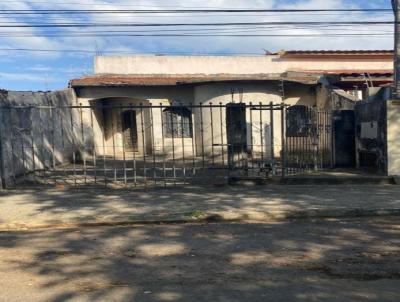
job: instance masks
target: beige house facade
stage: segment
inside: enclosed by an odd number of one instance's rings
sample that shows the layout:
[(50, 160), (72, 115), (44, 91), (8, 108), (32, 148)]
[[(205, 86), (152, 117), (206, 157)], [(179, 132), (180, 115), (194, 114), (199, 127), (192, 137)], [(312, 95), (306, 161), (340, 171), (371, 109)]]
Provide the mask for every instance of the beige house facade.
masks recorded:
[[(82, 121), (93, 129), (93, 145), (98, 155), (117, 156), (136, 156), (157, 154), (176, 158), (187, 157), (212, 156), (212, 160), (221, 161), (227, 155), (230, 126), (230, 116), (239, 114), (246, 125), (246, 140), (252, 154), (261, 154), (267, 158), (279, 157), (282, 153), (282, 112), (279, 106), (304, 106), (312, 108), (331, 109), (339, 103), (333, 100), (343, 99), (347, 102), (356, 102), (361, 96), (366, 84), (371, 83), (376, 86), (390, 82), (392, 78), (392, 53), (388, 51), (344, 51), (332, 52), (294, 51), (276, 53), (263, 56), (139, 56), (114, 57), (100, 56), (95, 58), (94, 75), (73, 80), (69, 83), (73, 89), (77, 105), (82, 107)], [(240, 106), (245, 106), (244, 112), (240, 113)]]

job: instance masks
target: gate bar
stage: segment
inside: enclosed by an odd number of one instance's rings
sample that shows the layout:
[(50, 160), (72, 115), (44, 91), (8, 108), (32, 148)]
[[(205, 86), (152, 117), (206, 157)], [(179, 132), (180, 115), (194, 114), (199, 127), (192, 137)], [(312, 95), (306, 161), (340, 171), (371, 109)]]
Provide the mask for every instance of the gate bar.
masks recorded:
[(222, 103), (221, 101), (220, 103), (220, 128), (221, 134), (220, 132), (221, 138), (221, 142), (222, 160), (222, 166), (226, 165), (225, 164), (224, 140), (223, 121)]
[(81, 131), (81, 136), (83, 151), (83, 156), (82, 154), (83, 159), (83, 163), (84, 165), (83, 169), (84, 175), (84, 179), (85, 185), (87, 182), (87, 173), (86, 156), (86, 149), (84, 132), (83, 119), (83, 113), (82, 104), (80, 104), (80, 113)]
[[(254, 168), (254, 149), (253, 126), (253, 119), (252, 110), (249, 111), (250, 119), (250, 137), (251, 147), (250, 145), (251, 151), (251, 166), (252, 174), (253, 174), (255, 169)], [(251, 109), (252, 103), (252, 102), (249, 103)], [(247, 111), (246, 114), (247, 116)], [(247, 129), (246, 130), (247, 132)]]
[(203, 171), (205, 168), (205, 162), (204, 139), (204, 133), (203, 116), (203, 112), (202, 103), (200, 103), (200, 117), (201, 135), (202, 157), (202, 165)]
[[(259, 111), (260, 115), (259, 117), (260, 119), (260, 134), (261, 152), (261, 161), (263, 165), (264, 163), (264, 147), (263, 128), (263, 121), (262, 110)], [(262, 108), (262, 104), (261, 102), (259, 103), (260, 109)]]
[(56, 168), (55, 149), (55, 133), (56, 129), (55, 124), (56, 126), (54, 110), (53, 108), (50, 109), (50, 113), (52, 120), (52, 147), (51, 145), (52, 151), (52, 168), (54, 180), (54, 184), (56, 187), (57, 183)]
[(113, 165), (114, 177), (114, 181), (117, 181), (117, 175), (116, 158), (116, 154), (115, 137), (116, 133), (114, 127), (114, 108), (112, 108), (111, 111), (111, 131), (112, 141), (113, 159)]
[[(127, 171), (126, 160), (125, 143), (125, 136), (123, 132), (121, 131), (122, 135), (122, 142), (123, 160), (123, 167), (124, 181), (124, 185), (127, 186)], [(123, 107), (119, 106), (119, 117), (122, 118), (123, 113), (122, 108)], [(125, 121), (121, 121), (121, 129), (122, 130), (123, 126), (122, 126), (124, 122)], [(118, 123), (117, 124), (118, 126)], [(118, 130), (118, 127), (117, 128)]]
[[(134, 147), (132, 142), (132, 151), (133, 155), (132, 157), (133, 165), (133, 169), (134, 185), (136, 188), (137, 184), (137, 169), (136, 154), (135, 145)], [(136, 123), (137, 121), (136, 116), (136, 111), (133, 110), (133, 106), (131, 103), (129, 107), (128, 107), (131, 112), (135, 112), (134, 114), (135, 122)], [(137, 136), (137, 144), (139, 140)], [(137, 149), (139, 150), (139, 146)]]
[(105, 141), (106, 133), (106, 117), (105, 115), (106, 113), (103, 109), (102, 112), (102, 131), (103, 129), (102, 141), (103, 147), (102, 145), (103, 153), (103, 161), (104, 179), (104, 184), (106, 188), (107, 186), (107, 174), (106, 155), (106, 139)]
[(46, 163), (44, 143), (44, 134), (46, 130), (44, 129), (48, 128), (43, 125), (42, 110), (39, 110), (39, 122), (41, 134), (41, 143), (40, 154), (42, 158), (42, 165), (43, 169), (42, 173), (43, 181), (45, 180), (46, 176)]
[(74, 127), (73, 118), (73, 110), (71, 107), (70, 113), (71, 131), (72, 143), (73, 165), (74, 181), (75, 187), (77, 184), (76, 165), (76, 160), (75, 143)]
[(176, 165), (175, 158), (176, 160), (175, 153), (175, 145), (174, 143), (175, 139), (174, 126), (174, 122), (172, 112), (169, 112), (168, 117), (170, 120), (171, 127), (172, 143), (172, 157), (173, 173), (174, 185), (176, 185)]
[(211, 133), (211, 147), (212, 161), (212, 165), (213, 169), (215, 166), (214, 149), (214, 136), (213, 119), (213, 110), (212, 103), (209, 104), (210, 108), (210, 115), (211, 123), (210, 121)]
[(93, 138), (93, 151), (92, 149), (93, 156), (94, 174), (94, 182), (96, 185), (97, 181), (97, 164), (96, 145), (96, 139), (94, 129), (93, 113), (93, 109), (91, 107), (90, 109), (90, 120), (92, 132)]
[(36, 179), (36, 169), (35, 154), (34, 137), (33, 117), (33, 107), (31, 107), (30, 114), (31, 125), (30, 132), (31, 144), (32, 162), (33, 170), (33, 174), (34, 182)]
[[(184, 181), (185, 184), (186, 182), (186, 174), (185, 157), (185, 146), (184, 139), (185, 141), (184, 128), (184, 120), (181, 116), (181, 126), (182, 144), (182, 162), (183, 166), (182, 170)], [(183, 104), (180, 104), (182, 107), (183, 109)]]
[(65, 144), (64, 139), (64, 121), (61, 108), (59, 108), (58, 112), (60, 123), (61, 132), (61, 136), (62, 154), (62, 166), (63, 174), (66, 180), (67, 177), (66, 170), (64, 162)]
[(271, 134), (270, 132), (271, 147), (270, 145), (271, 151), (271, 158), (272, 174), (275, 175), (275, 152), (274, 133), (274, 113), (273, 106), (274, 106), (273, 102), (270, 102), (270, 123), (271, 125), (270, 130)]
[(153, 107), (151, 103), (150, 104), (150, 126), (152, 142), (151, 141), (152, 145), (153, 164), (153, 176), (155, 184), (157, 184), (157, 180), (156, 163), (156, 158), (155, 141), (154, 122), (153, 111)]
[[(195, 156), (196, 158), (195, 141), (195, 134), (194, 123), (192, 122), (189, 126), (190, 126), (190, 130), (192, 135), (191, 139), (192, 145), (192, 176), (193, 178), (196, 174), (196, 162)], [(190, 106), (191, 110), (191, 118), (193, 122), (193, 120), (193, 105), (191, 102)]]
[(163, 111), (162, 103), (161, 102), (159, 107), (160, 109), (161, 123), (162, 141), (162, 149), (163, 167), (164, 185), (164, 187), (167, 187), (167, 183), (166, 166), (166, 159), (165, 140), (164, 133), (165, 131)]
[(285, 107), (283, 102), (281, 105), (281, 137), (282, 143), (281, 141), (282, 149), (281, 155), (282, 159), (282, 177), (284, 178), (286, 175), (286, 170), (285, 172), (286, 166), (286, 152), (285, 143), (286, 145), (285, 136)]
[(146, 157), (146, 146), (145, 142), (146, 140), (145, 135), (145, 131), (144, 126), (145, 128), (144, 122), (143, 109), (143, 105), (144, 104), (140, 103), (140, 107), (141, 123), (142, 141), (143, 160), (143, 164), (144, 178), (145, 187), (147, 187), (147, 176)]
[[(9, 111), (9, 121), (10, 133), (11, 139), (10, 137), (11, 153), (11, 161), (13, 182), (15, 183), (16, 179), (15, 157), (15, 152), (14, 143), (15, 133), (12, 120), (12, 113), (11, 108), (10, 106), (8, 113)], [(1, 110), (3, 111), (3, 109), (0, 109)]]
[[(0, 189), (6, 189), (7, 187), (4, 162), (3, 141), (3, 128), (1, 123), (0, 126)], [(1, 117), (0, 121), (3, 121), (4, 119), (4, 114), (2, 108), (1, 111)]]

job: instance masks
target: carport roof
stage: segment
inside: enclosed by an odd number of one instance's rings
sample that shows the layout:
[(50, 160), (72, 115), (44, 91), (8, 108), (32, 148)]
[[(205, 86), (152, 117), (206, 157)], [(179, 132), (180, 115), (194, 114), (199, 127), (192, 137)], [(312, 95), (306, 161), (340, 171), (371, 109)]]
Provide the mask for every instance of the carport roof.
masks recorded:
[(70, 80), (70, 87), (98, 87), (105, 86), (109, 87), (116, 86), (175, 86), (189, 84), (220, 82), (233, 81), (264, 81), (283, 80), (307, 84), (316, 84), (322, 76), (318, 75), (297, 74), (292, 76), (277, 74), (252, 74), (248, 75), (220, 74), (208, 75), (198, 74), (196, 75), (101, 75), (87, 76), (77, 79)]

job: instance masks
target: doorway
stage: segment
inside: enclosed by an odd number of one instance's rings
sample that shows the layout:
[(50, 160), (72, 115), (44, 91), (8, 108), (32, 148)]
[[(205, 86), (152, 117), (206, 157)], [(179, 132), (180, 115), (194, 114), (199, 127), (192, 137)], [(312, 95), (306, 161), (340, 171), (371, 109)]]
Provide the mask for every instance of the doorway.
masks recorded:
[(334, 124), (334, 138), (335, 166), (337, 167), (350, 168), (354, 168), (356, 165), (356, 157), (355, 134), (355, 112), (352, 110), (342, 110), (338, 111), (335, 111), (333, 116)]
[(129, 111), (124, 111), (122, 114), (122, 132), (124, 139), (124, 146), (127, 150), (137, 152), (138, 150), (138, 134), (137, 130), (136, 111), (134, 110), (127, 110)]
[(230, 169), (238, 169), (246, 167), (247, 157), (247, 135), (246, 112), (246, 104), (228, 104), (226, 107), (226, 119), (227, 133), (228, 155), (228, 163)]

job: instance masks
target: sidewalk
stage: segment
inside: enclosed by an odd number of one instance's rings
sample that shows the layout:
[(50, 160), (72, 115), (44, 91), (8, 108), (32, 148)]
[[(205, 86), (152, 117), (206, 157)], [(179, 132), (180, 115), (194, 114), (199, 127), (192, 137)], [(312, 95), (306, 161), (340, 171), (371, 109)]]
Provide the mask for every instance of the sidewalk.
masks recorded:
[(343, 185), (335, 186), (310, 185), (298, 186), (272, 185), (268, 186), (240, 187), (191, 187), (147, 190), (77, 189), (70, 188), (64, 189), (12, 190), (0, 192), (0, 231), (38, 228), (83, 226), (88, 225), (106, 225), (206, 221), (243, 221), (264, 222), (296, 218), (346, 217), (363, 216), (400, 215), (400, 186), (381, 186), (377, 185), (361, 186), (347, 186)]

